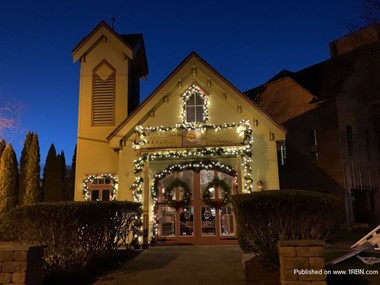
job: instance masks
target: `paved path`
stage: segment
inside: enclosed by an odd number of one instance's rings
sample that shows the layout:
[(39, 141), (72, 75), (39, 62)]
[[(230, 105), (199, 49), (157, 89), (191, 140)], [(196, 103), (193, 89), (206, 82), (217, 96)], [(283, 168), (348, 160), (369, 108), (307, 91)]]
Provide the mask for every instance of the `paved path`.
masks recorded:
[(222, 284), (241, 285), (246, 284), (242, 265), (240, 248), (237, 246), (160, 246), (158, 247), (151, 247), (143, 252), (133, 259), (123, 264), (113, 272), (99, 278), (93, 285), (120, 285), (124, 284), (143, 285), (177, 284), (184, 285)]

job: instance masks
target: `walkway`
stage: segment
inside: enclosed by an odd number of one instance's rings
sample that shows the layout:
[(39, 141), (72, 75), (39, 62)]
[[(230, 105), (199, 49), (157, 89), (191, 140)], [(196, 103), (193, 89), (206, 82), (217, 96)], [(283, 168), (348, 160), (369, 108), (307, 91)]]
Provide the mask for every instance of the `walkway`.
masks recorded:
[(161, 246), (159, 247), (151, 247), (143, 252), (133, 259), (123, 264), (113, 272), (99, 278), (93, 285), (120, 285), (124, 284), (145, 285), (178, 284), (185, 285), (222, 284), (241, 285), (246, 284), (242, 265), (240, 248), (237, 246)]

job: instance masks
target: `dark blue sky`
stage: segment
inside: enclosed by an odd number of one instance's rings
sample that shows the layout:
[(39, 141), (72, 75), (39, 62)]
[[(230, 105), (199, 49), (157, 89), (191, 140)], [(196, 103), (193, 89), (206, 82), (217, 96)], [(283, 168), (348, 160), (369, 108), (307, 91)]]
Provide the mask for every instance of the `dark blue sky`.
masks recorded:
[(54, 143), (58, 152), (64, 150), (67, 162), (71, 161), (76, 140), (79, 73), (79, 63), (73, 63), (71, 52), (75, 45), (102, 20), (109, 22), (114, 12), (116, 20), (114, 29), (119, 33), (143, 33), (148, 57), (149, 73), (147, 80), (141, 82), (142, 100), (146, 98), (191, 51), (195, 51), (239, 89), (245, 91), (263, 83), (282, 69), (295, 71), (327, 59), (329, 55), (328, 43), (348, 32), (346, 23), (359, 23), (361, 0), (270, 0), (264, 1), (242, 0), (195, 0), (191, 1), (169, 0), (109, 0), (105, 1), (91, 0), (14, 0), (2, 2), (0, 6), (0, 99), (11, 98), (20, 101), (23, 107), (19, 115), (19, 127), (6, 135), (6, 142), (12, 142), (19, 158), (27, 130), (36, 131), (39, 136), (41, 152), (41, 162), (44, 163), (50, 143)]

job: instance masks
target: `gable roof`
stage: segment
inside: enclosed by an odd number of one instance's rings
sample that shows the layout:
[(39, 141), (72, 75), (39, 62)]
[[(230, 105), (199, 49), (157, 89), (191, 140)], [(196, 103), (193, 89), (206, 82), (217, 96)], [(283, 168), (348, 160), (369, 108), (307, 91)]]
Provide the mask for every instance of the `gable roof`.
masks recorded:
[(90, 51), (95, 46), (101, 41), (106, 38), (105, 33), (110, 36), (114, 38), (116, 43), (118, 43), (121, 49), (128, 57), (132, 58), (132, 47), (119, 36), (106, 22), (102, 20), (89, 34), (80, 41), (72, 51), (73, 57), (74, 62), (75, 62)]
[(356, 30), (348, 34), (329, 43), (330, 53), (330, 57), (334, 57), (361, 47), (372, 44), (380, 40), (380, 24), (376, 22)]
[(314, 102), (334, 98), (342, 89), (346, 78), (351, 75), (353, 66), (360, 56), (368, 52), (374, 46), (365, 46), (332, 58), (308, 67), (304, 69), (294, 72), (287, 70), (282, 70), (264, 84), (251, 89), (244, 92), (251, 100), (256, 101), (259, 95), (263, 93), (268, 85), (273, 83), (278, 80), (281, 80), (287, 77), (291, 77), (294, 81), (307, 90), (316, 98), (311, 101)]
[(134, 62), (138, 63), (135, 66), (138, 77), (146, 77), (149, 71), (148, 70), (147, 58), (146, 54), (144, 41), (143, 36), (142, 34), (123, 34), (125, 35), (121, 35), (121, 38), (128, 44), (132, 47), (133, 51), (133, 56)]
[(107, 138), (107, 140), (111, 140), (121, 132), (128, 124), (133, 124), (129, 127), (134, 127), (144, 116), (150, 110), (150, 106), (153, 106), (159, 102), (163, 98), (155, 96), (176, 77), (191, 60), (195, 61), (199, 63), (204, 66), (212, 72), (222, 83), (227, 85), (234, 93), (239, 94), (242, 99), (248, 104), (254, 108), (268, 120), (280, 130), (285, 133), (286, 129), (267, 114), (262, 110), (251, 100), (244, 94), (242, 93), (233, 85), (211, 66), (203, 59), (199, 55), (193, 51), (184, 59), (152, 93), (148, 96), (146, 100), (127, 117)]

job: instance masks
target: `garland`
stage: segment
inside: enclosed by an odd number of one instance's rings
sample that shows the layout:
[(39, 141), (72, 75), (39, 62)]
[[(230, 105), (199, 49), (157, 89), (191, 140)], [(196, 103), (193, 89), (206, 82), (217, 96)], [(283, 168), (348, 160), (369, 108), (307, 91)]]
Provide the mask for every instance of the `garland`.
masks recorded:
[[(202, 198), (205, 204), (209, 206), (210, 207), (218, 209), (223, 208), (229, 203), (231, 202), (231, 188), (224, 180), (220, 180), (220, 179), (216, 177), (207, 185), (206, 189), (202, 192)], [(218, 188), (216, 187), (223, 189), (225, 196), (224, 194), (224, 199), (212, 199), (211, 196), (210, 188)]]
[[(174, 179), (168, 186), (164, 194), (164, 197), (167, 202), (168, 206), (169, 206), (176, 209), (178, 211), (181, 207), (182, 209), (188, 207), (191, 203), (191, 194), (192, 196), (191, 190), (188, 184), (185, 182), (179, 179)], [(182, 200), (173, 200), (173, 189), (177, 187), (179, 187), (183, 188), (184, 192), (184, 196)]]
[(203, 100), (203, 121), (208, 121), (208, 106), (207, 108), (208, 97), (203, 90), (200, 89), (197, 85), (193, 84), (185, 91), (185, 92), (182, 97), (182, 120), (183, 124), (192, 125), (197, 124), (196, 122), (188, 123), (187, 120), (187, 109), (186, 111), (187, 102), (192, 95), (199, 95)]
[(204, 169), (207, 170), (214, 170), (214, 169), (232, 176), (237, 177), (237, 173), (231, 166), (212, 160), (206, 160), (202, 161), (196, 161), (170, 165), (166, 168), (155, 174), (151, 188), (151, 193), (153, 201), (152, 209), (153, 215), (153, 239), (157, 235), (158, 223), (159, 223), (156, 211), (157, 211), (157, 207), (158, 199), (157, 200), (158, 192), (158, 188), (157, 184), (158, 180), (167, 176), (177, 171), (192, 170), (198, 172)]
[(112, 181), (113, 187), (111, 196), (111, 200), (115, 200), (117, 195), (117, 184), (118, 184), (116, 176), (115, 176), (111, 174), (101, 174), (97, 175), (91, 175), (82, 181), (83, 188), (82, 192), (85, 198), (85, 201), (88, 201), (90, 197), (90, 191), (88, 185), (88, 183), (93, 183), (94, 180), (99, 179), (109, 179)]
[(252, 148), (253, 141), (252, 132), (252, 128), (248, 120), (243, 120), (238, 123), (224, 123), (220, 125), (211, 124), (203, 123), (191, 123), (189, 124), (185, 123), (177, 124), (174, 126), (160, 126), (152, 127), (154, 126), (145, 127), (138, 125), (134, 128), (134, 133), (139, 136), (139, 140), (135, 140), (132, 146), (135, 149), (139, 149), (144, 146), (147, 142), (147, 133), (157, 132), (180, 131), (200, 130), (202, 131), (211, 130), (218, 131), (224, 129), (236, 128), (238, 135), (242, 138), (241, 145), (248, 145)]
[(222, 129), (231, 128), (237, 128), (237, 132), (242, 139), (240, 147), (207, 147), (192, 149), (188, 149), (176, 151), (162, 151), (154, 153), (144, 153), (137, 159), (133, 161), (135, 168), (133, 172), (136, 176), (135, 182), (132, 184), (131, 188), (133, 192), (134, 201), (143, 202), (142, 186), (143, 180), (140, 174), (143, 170), (146, 161), (150, 160), (151, 161), (161, 159), (172, 159), (210, 156), (239, 155), (242, 160), (243, 180), (244, 178), (243, 192), (253, 192), (253, 187), (252, 185), (253, 181), (251, 163), (253, 138), (252, 135), (252, 129), (248, 120), (244, 120), (239, 123), (225, 123), (221, 125), (217, 125), (200, 123), (195, 125), (180, 124), (170, 127), (159, 126), (157, 127), (143, 127), (140, 125), (135, 127), (135, 133), (141, 138), (134, 143), (132, 147), (137, 149), (143, 146), (147, 143), (146, 133), (155, 132), (164, 132), (182, 130), (191, 130), (195, 129), (206, 130), (213, 130), (217, 131)]

